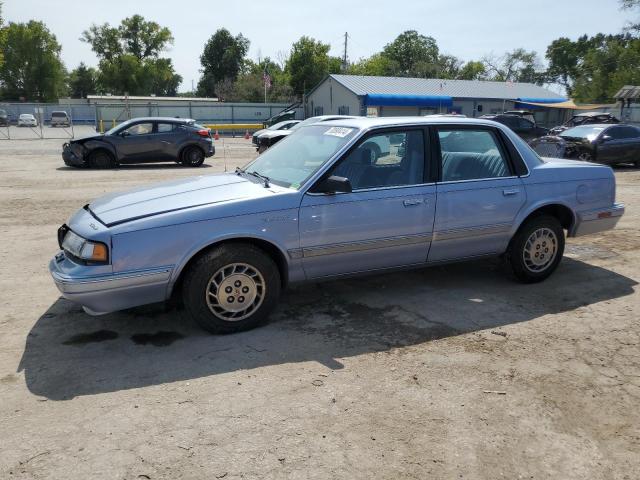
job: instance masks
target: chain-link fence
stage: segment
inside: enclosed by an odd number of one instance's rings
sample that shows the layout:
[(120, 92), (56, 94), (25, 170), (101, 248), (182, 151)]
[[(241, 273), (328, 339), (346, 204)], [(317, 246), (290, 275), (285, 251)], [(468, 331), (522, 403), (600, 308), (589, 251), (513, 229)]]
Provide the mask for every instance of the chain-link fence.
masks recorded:
[[(53, 104), (31, 103), (0, 103), (0, 140), (11, 139), (74, 138), (74, 125), (92, 125), (98, 133), (105, 131), (128, 119), (140, 117), (164, 117), (191, 118), (202, 124), (219, 124), (228, 127), (221, 130), (228, 134), (244, 134), (246, 129), (253, 130), (261, 127), (264, 122), (286, 110), (291, 110), (295, 119), (303, 119), (304, 113), (301, 107), (288, 108), (288, 104), (230, 103), (205, 103), (196, 101), (164, 102), (145, 102), (115, 101), (111, 103), (57, 103)], [(62, 116), (61, 112), (65, 112), (68, 122), (55, 121)], [(33, 116), (34, 122), (27, 117), (23, 122), (21, 116)], [(235, 123), (243, 126), (236, 129), (231, 128)], [(1, 120), (6, 117), (6, 123)]]

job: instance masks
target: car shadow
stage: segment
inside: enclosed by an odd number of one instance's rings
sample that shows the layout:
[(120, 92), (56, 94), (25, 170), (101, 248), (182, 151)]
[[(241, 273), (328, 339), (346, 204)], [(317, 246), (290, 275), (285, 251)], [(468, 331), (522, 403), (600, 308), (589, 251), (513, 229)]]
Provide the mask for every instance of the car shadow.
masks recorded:
[[(125, 171), (130, 170), (158, 170), (181, 169), (189, 169), (194, 170), (201, 168), (209, 168), (213, 166), (206, 163), (204, 163), (198, 167), (186, 167), (173, 162), (168, 162), (164, 163), (147, 163), (141, 164), (119, 165), (116, 167), (108, 170), (114, 171), (121, 170)], [(55, 168), (59, 171), (82, 171), (87, 172), (96, 171), (102, 169), (88, 168), (82, 168), (67, 166), (66, 165)]]
[(316, 361), (331, 369), (342, 369), (341, 358), (411, 346), (465, 333), (528, 321), (544, 315), (570, 311), (583, 306), (632, 294), (636, 282), (615, 272), (566, 257), (557, 272), (544, 283), (525, 285), (509, 280), (498, 261), (483, 261), (292, 287), (285, 294), (267, 326), (246, 332), (222, 336), (209, 335), (193, 325), (181, 310), (166, 310), (163, 305), (153, 305), (98, 317), (89, 317), (77, 305), (60, 298), (38, 319), (28, 335), (19, 370), (24, 372), (27, 387), (33, 394), (56, 400), (160, 384), (285, 363)]

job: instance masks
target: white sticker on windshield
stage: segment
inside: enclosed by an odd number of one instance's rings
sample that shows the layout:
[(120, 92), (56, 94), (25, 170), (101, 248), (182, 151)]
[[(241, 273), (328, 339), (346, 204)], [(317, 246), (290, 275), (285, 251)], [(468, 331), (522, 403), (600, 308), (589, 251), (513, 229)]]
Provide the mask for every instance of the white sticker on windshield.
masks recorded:
[(331, 127), (331, 128), (327, 130), (324, 134), (325, 135), (329, 135), (338, 137), (343, 138), (350, 134), (353, 130), (352, 128), (336, 127)]

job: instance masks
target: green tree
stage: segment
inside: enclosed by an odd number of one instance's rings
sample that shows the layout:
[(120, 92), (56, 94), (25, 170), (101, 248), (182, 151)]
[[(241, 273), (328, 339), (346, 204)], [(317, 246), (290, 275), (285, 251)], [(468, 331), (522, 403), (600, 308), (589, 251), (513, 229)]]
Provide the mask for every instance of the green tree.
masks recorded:
[(65, 80), (66, 73), (60, 58), (61, 48), (55, 36), (47, 28), (44, 23), (33, 20), (27, 23), (10, 23), (2, 29), (5, 38), (0, 44), (4, 61), (0, 69), (0, 82), (3, 86), (3, 97), (9, 99), (15, 99), (23, 97), (31, 101), (55, 101), (66, 91)]
[(98, 70), (97, 85), (100, 90), (121, 94), (142, 95), (154, 94), (159, 96), (174, 95), (183, 78), (174, 71), (171, 59), (159, 57), (174, 41), (169, 29), (151, 21), (146, 21), (140, 14), (124, 19), (118, 27), (113, 27), (106, 23), (99, 26), (94, 24), (82, 33), (81, 41), (88, 42), (100, 60)]
[(466, 80), (479, 80), (484, 79), (486, 72), (485, 66), (483, 62), (477, 61), (469, 61), (461, 67), (459, 73), (458, 71), (457, 79)]
[(384, 47), (382, 53), (393, 65), (392, 69), (395, 75), (411, 77), (433, 77), (438, 71), (439, 50), (435, 38), (425, 36), (420, 34), (414, 30), (409, 30), (399, 35), (395, 40)]
[(198, 84), (198, 91), (200, 96), (215, 96), (217, 92), (215, 89), (216, 84), (227, 79), (234, 82), (243, 69), (244, 61), (251, 42), (240, 33), (234, 37), (227, 29), (221, 28), (214, 33), (206, 43), (200, 59), (203, 74)]
[(358, 61), (350, 65), (347, 72), (354, 75), (379, 76), (390, 76), (394, 75), (394, 64), (389, 58), (381, 53), (376, 53), (370, 57), (361, 59)]
[(306, 36), (302, 36), (298, 41), (293, 44), (290, 56), (286, 63), (285, 69), (289, 76), (290, 84), (295, 94), (301, 95), (312, 88), (325, 76), (329, 73), (339, 73), (341, 65), (334, 61), (331, 61), (328, 53), (331, 46)]
[(97, 93), (97, 73), (95, 69), (91, 67), (87, 67), (82, 61), (78, 67), (70, 72), (68, 80), (70, 94), (72, 98), (86, 98), (87, 95)]
[(545, 81), (541, 64), (536, 51), (527, 51), (521, 48), (518, 48), (500, 57), (488, 56), (483, 59), (486, 71), (489, 78), (496, 81), (507, 81), (533, 83), (541, 84)]

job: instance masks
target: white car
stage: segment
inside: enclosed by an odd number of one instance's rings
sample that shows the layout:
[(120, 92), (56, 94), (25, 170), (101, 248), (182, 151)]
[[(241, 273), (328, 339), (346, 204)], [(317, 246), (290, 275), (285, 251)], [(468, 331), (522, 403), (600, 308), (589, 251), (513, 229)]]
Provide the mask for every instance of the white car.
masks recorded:
[(38, 124), (37, 120), (34, 115), (30, 114), (21, 114), (18, 119), (18, 126), (21, 127), (36, 127)]

